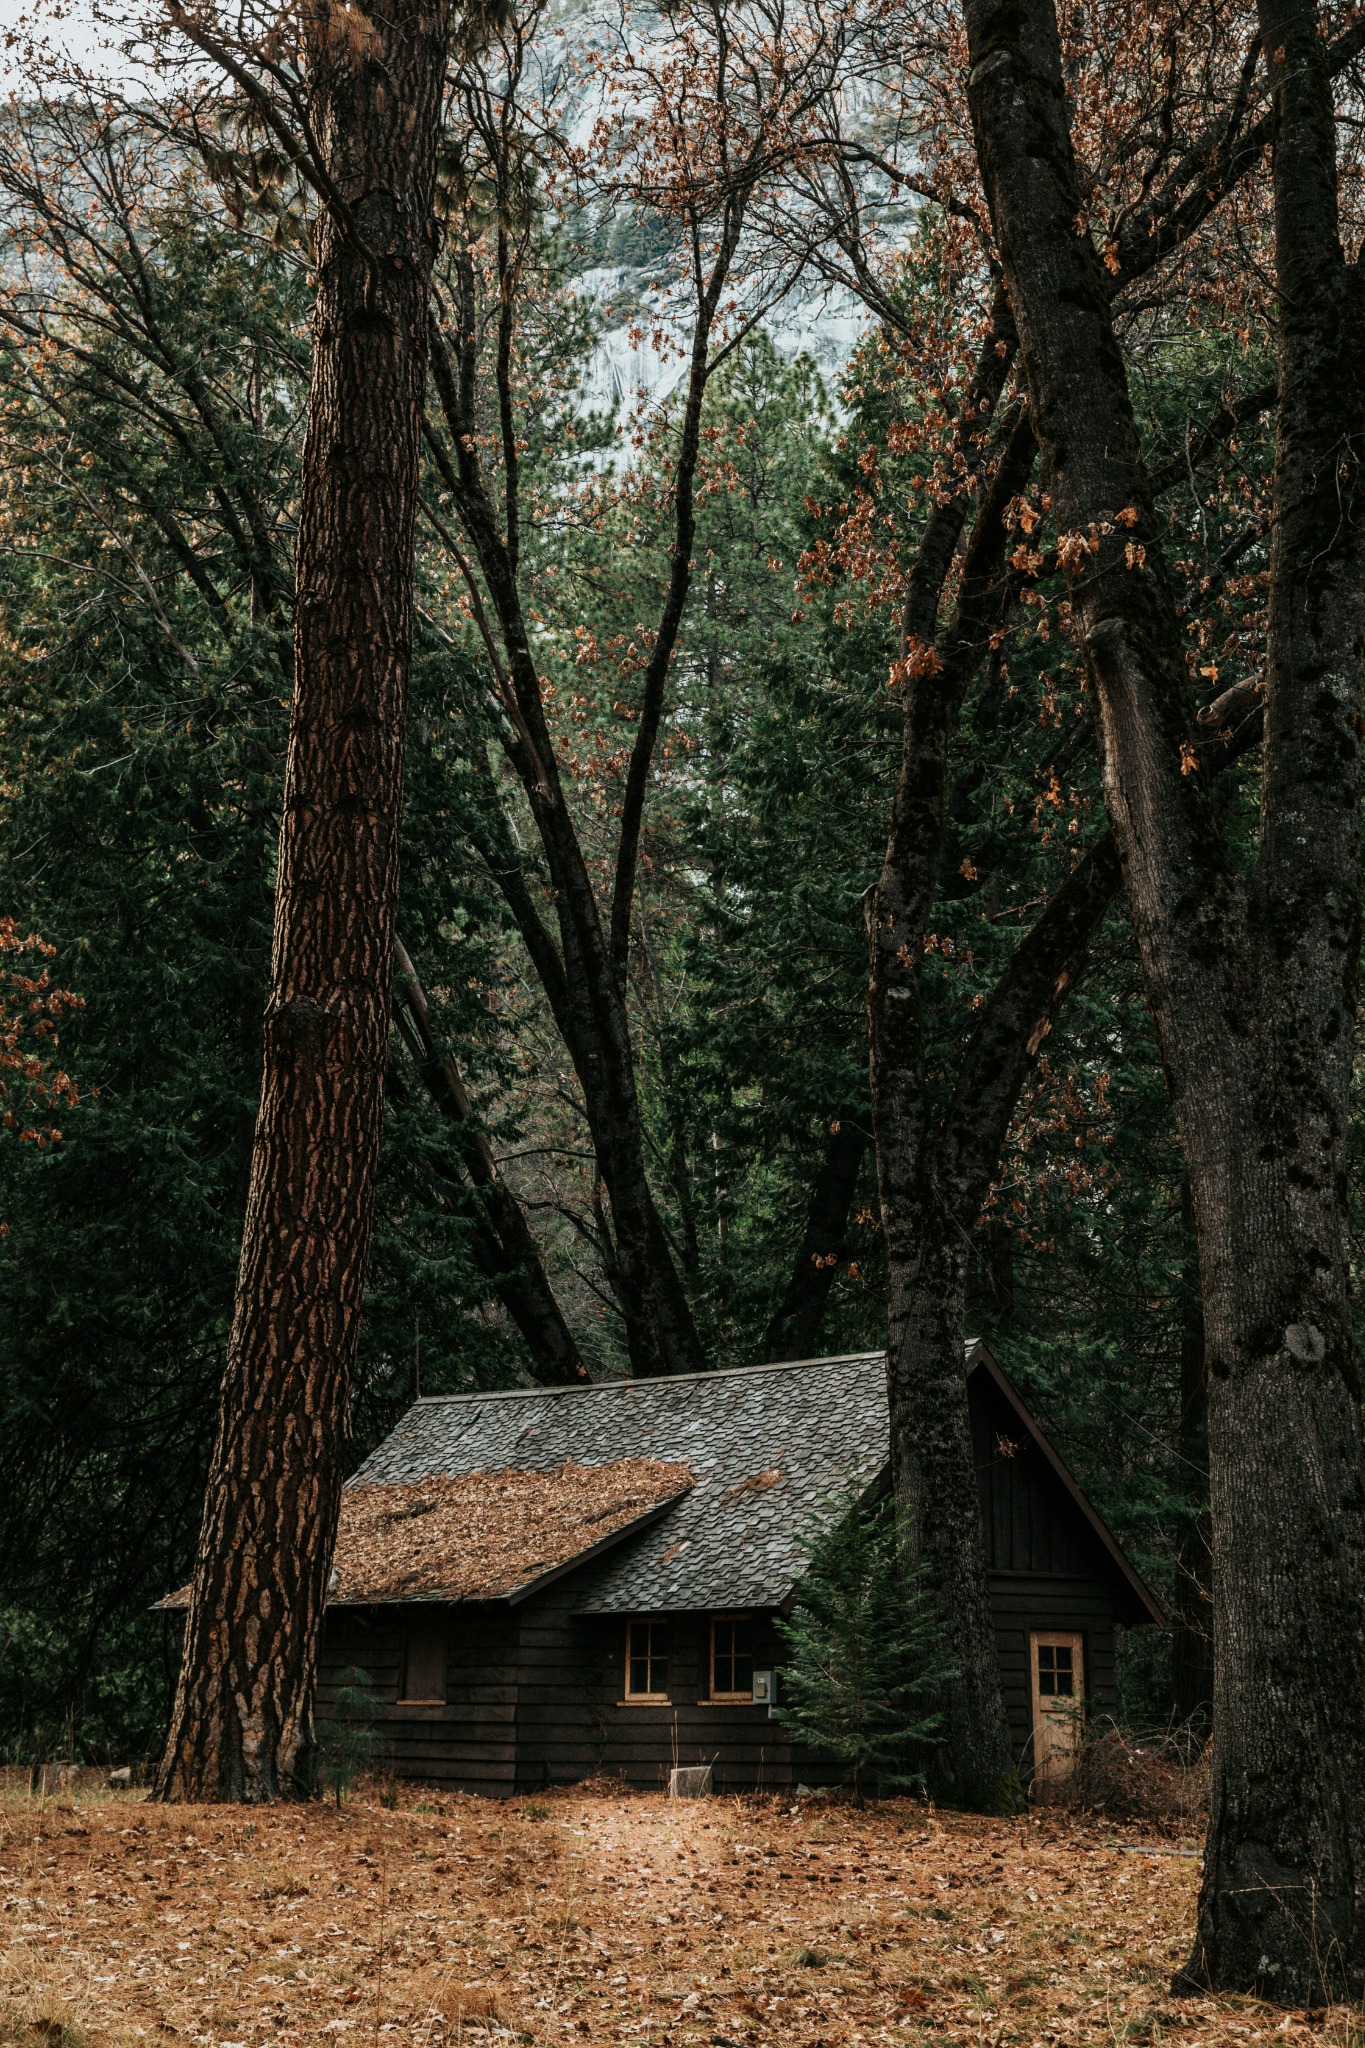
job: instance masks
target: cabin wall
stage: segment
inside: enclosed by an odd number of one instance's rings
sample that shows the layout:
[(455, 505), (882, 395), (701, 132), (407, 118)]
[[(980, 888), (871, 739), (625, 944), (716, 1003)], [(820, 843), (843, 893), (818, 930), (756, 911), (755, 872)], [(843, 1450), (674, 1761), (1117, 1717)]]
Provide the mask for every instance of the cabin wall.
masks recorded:
[(1031, 1632), (1053, 1630), (1080, 1633), (1083, 1639), (1085, 1700), (1089, 1714), (1113, 1711), (1117, 1704), (1112, 1595), (1102, 1580), (991, 1572), (989, 1582), (1003, 1694), (1016, 1764), (1026, 1781), (1033, 1763), (1032, 1679), (1030, 1643)]
[[(381, 1708), (379, 1763), (406, 1779), (500, 1798), (604, 1774), (642, 1789), (663, 1789), (674, 1764), (712, 1763), (717, 1791), (842, 1783), (843, 1767), (792, 1741), (763, 1706), (709, 1703), (709, 1615), (673, 1616), (669, 1705), (628, 1704), (624, 1699), (625, 1617), (576, 1617), (571, 1579), (520, 1607), (449, 1609), (445, 1700), (439, 1707), (398, 1704), (403, 1658), (404, 1609), (332, 1610), (324, 1630), (317, 1701), (319, 1718), (327, 1717), (346, 1669), (363, 1669)], [(1026, 1780), (1032, 1764), (1031, 1631), (1049, 1629), (1078, 1631), (1084, 1639), (1086, 1699), (1092, 1711), (1112, 1710), (1116, 1700), (1112, 1599), (1101, 1579), (992, 1570), (990, 1586), (1003, 1689), (1015, 1759)], [(758, 1662), (780, 1669), (781, 1645), (772, 1615), (758, 1622)]]
[[(673, 1766), (711, 1763), (716, 1789), (749, 1789), (835, 1781), (839, 1772), (797, 1750), (764, 1705), (709, 1703), (710, 1616), (696, 1613), (671, 1617), (669, 1704), (649, 1705), (625, 1702), (626, 1616), (574, 1616), (574, 1590), (564, 1582), (522, 1608), (518, 1714), (518, 1790), (603, 1774), (647, 1790), (666, 1787)], [(758, 1667), (776, 1667), (781, 1649), (771, 1616), (756, 1623)]]
[(1113, 1711), (1117, 1704), (1114, 1643), (1115, 1587), (1100, 1545), (1069, 1494), (1033, 1444), (1024, 1439), (1017, 1419), (990, 1382), (979, 1376), (970, 1384), (973, 1444), (980, 1491), (989, 1580), (1003, 1692), (1015, 1758), (1023, 1778), (1030, 1775), (1033, 1757), (1031, 1632), (1051, 1630), (1079, 1632), (1083, 1638), (1086, 1704), (1092, 1714)]
[(416, 1602), (413, 1608), (334, 1609), (328, 1614), (320, 1656), (317, 1713), (325, 1719), (335, 1699), (342, 1674), (351, 1666), (365, 1671), (380, 1708), (378, 1763), (405, 1779), (493, 1796), (506, 1796), (514, 1790), (516, 1773), (517, 1617), (502, 1607), (437, 1608), (448, 1625), (444, 1703), (437, 1705), (400, 1704), (398, 1696), (403, 1663), (406, 1615), (412, 1611), (429, 1620), (434, 1604)]

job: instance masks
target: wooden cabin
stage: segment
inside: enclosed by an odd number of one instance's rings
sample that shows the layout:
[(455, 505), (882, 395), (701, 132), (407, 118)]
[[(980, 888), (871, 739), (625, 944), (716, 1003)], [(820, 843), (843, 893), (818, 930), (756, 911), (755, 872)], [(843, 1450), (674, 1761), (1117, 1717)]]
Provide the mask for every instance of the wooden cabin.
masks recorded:
[[(658, 1788), (676, 1765), (711, 1764), (717, 1790), (839, 1782), (839, 1766), (794, 1744), (770, 1711), (783, 1657), (775, 1620), (792, 1605), (812, 1524), (847, 1487), (874, 1488), (889, 1469), (884, 1355), (878, 1353), (667, 1378), (420, 1399), (347, 1485), (323, 1647), (318, 1710), (324, 1717), (347, 1670), (363, 1670), (381, 1706), (385, 1753), (398, 1776), (496, 1796), (604, 1774)], [(1018, 1765), (1025, 1780), (1065, 1769), (1081, 1711), (1114, 1707), (1114, 1625), (1162, 1621), (1157, 1605), (988, 1350), (970, 1347), (968, 1387), (1001, 1670)]]

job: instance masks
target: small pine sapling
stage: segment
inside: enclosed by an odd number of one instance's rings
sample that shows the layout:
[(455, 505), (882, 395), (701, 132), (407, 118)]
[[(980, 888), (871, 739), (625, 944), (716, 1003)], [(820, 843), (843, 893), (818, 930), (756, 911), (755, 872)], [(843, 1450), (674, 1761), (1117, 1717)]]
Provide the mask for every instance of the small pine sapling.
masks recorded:
[(789, 1657), (782, 1671), (777, 1718), (793, 1736), (835, 1756), (850, 1769), (855, 1800), (861, 1803), (865, 1782), (883, 1789), (911, 1789), (923, 1785), (922, 1760), (939, 1730), (940, 1716), (929, 1703), (954, 1669), (945, 1649), (946, 1634), (931, 1605), (922, 1564), (905, 1556), (890, 1495), (868, 1505), (851, 1494), (832, 1504), (834, 1512), (808, 1540), (805, 1571), (791, 1617), (778, 1625)]
[(380, 1741), (379, 1710), (368, 1673), (351, 1666), (341, 1674), (331, 1714), (317, 1723), (314, 1777), (321, 1790), (334, 1792), (337, 1808), (372, 1762)]

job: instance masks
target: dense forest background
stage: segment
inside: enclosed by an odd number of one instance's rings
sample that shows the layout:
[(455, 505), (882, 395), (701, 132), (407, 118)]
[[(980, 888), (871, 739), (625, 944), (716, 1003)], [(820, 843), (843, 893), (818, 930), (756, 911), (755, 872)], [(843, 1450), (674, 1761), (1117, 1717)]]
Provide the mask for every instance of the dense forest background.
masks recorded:
[[(163, 1728), (175, 1643), (150, 1604), (190, 1570), (231, 1305), (255, 1105), (289, 671), (285, 611), (309, 354), (308, 228), (286, 170), (257, 137), (231, 140), (71, 87), (14, 101), (0, 122), (0, 906), (10, 921), (0, 1052), (0, 1751), (14, 1757), (150, 1753)], [(885, 1342), (884, 1266), (868, 1129), (864, 899), (879, 873), (897, 767), (898, 580), (921, 532), (961, 370), (979, 332), (981, 277), (955, 224), (870, 173), (864, 193), (880, 237), (876, 295), (805, 261), (774, 216), (703, 402), (693, 585), (682, 621), (643, 825), (630, 1009), (653, 1188), (708, 1360), (721, 1367), (783, 1355), (783, 1304), (816, 1253), (829, 1288), (803, 1325), (822, 1354)], [(589, 869), (609, 864), (636, 715), (634, 693), (669, 576), (668, 503), (687, 343), (678, 218), (658, 189), (582, 145), (584, 81), (538, 59), (535, 123), (450, 152), (448, 249), (477, 248), (481, 348), (509, 352), (523, 580)], [(1197, 1291), (1178, 1151), (1122, 906), (1115, 904), (1036, 1065), (970, 1259), (971, 1314), (1143, 1571), (1168, 1599), (1187, 1596), (1203, 1489)], [(434, 439), (422, 532), (399, 929), (588, 1370), (628, 1369), (609, 1240), (578, 1087), (511, 898), (544, 887), (522, 798), (496, 746), (495, 653), (455, 542)], [(954, 738), (949, 831), (921, 994), (941, 1087), (1011, 945), (1104, 821), (1091, 721), (1074, 653), (1029, 584), (1033, 512), (1022, 506), (1017, 585)], [(412, 1397), (526, 1378), (526, 1344), (489, 1272), (486, 1213), (464, 1138), (395, 1029), (380, 1206), (352, 1422), (357, 1462)], [(1265, 309), (1207, 253), (1194, 263), (1181, 316), (1151, 299), (1130, 315), (1145, 376), (1136, 395), (1168, 511), (1210, 696), (1254, 661), (1269, 443), (1255, 414), (1196, 478), (1198, 423), (1264, 378)], [(1153, 1722), (1173, 1711), (1169, 1644), (1134, 1637), (1124, 1662), (1127, 1712)], [(507, 46), (471, 95), (511, 106)], [(533, 11), (511, 39), (522, 80), (546, 23)], [(485, 253), (514, 191), (515, 264)], [(1251, 814), (1251, 784), (1227, 777), (1226, 808)]]

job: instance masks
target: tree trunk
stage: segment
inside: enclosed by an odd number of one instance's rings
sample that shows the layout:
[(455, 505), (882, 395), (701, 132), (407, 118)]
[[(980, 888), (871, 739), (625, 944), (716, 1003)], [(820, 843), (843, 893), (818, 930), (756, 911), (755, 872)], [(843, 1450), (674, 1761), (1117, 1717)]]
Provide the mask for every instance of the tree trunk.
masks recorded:
[(542, 1384), (583, 1384), (591, 1379), (551, 1287), (538, 1248), (515, 1195), (502, 1177), (453, 1057), (437, 1038), (426, 995), (402, 941), (394, 938), (395, 963), (399, 974), (399, 1028), (431, 1097), (456, 1128), (461, 1158), (481, 1203), (494, 1257), (488, 1260), (482, 1241), (478, 1248), (492, 1286), (526, 1342), (533, 1376)]
[(811, 1194), (805, 1229), (783, 1296), (770, 1320), (762, 1354), (768, 1363), (813, 1357), (834, 1279), (847, 1251), (848, 1223), (869, 1138), (865, 1117), (845, 1109), (831, 1121), (824, 1153)]
[[(935, 1756), (935, 1789), (959, 1805), (996, 1805), (1013, 1767), (990, 1608), (979, 1497), (971, 1448), (963, 1337), (966, 1239), (978, 1209), (956, 1217), (937, 1186), (941, 1132), (930, 1115), (920, 1000), (923, 939), (939, 879), (950, 745), (960, 699), (988, 638), (987, 621), (996, 613), (1004, 544), (1003, 508), (1026, 480), (1034, 449), (1026, 425), (1016, 422), (1006, 439), (966, 552), (958, 608), (941, 658), (932, 645), (938, 604), (967, 512), (965, 493), (934, 511), (912, 573), (903, 630), (906, 652), (901, 762), (883, 867), (868, 907), (870, 1092), (880, 1206), (888, 1269), (888, 1375), (893, 1483), (913, 1550), (928, 1559), (930, 1584), (959, 1669), (942, 1702), (944, 1736)], [(1004, 382), (1014, 331), (999, 297), (964, 418), (966, 432), (995, 408)]]
[(1174, 1710), (1178, 1720), (1202, 1743), (1211, 1725), (1213, 1694), (1213, 1648), (1211, 1566), (1207, 1465), (1207, 1412), (1203, 1305), (1199, 1287), (1188, 1174), (1182, 1183), (1182, 1209), (1189, 1233), (1190, 1254), (1185, 1275), (1181, 1330), (1178, 1449), (1181, 1462), (1181, 1483), (1193, 1497), (1185, 1517), (1178, 1548), (1172, 1644)]
[(160, 1798), (262, 1801), (304, 1790), (308, 1776), (316, 1653), (336, 1529), (349, 1394), (372, 1220), (388, 1028), (432, 224), (432, 194), (448, 29), (444, 0), (395, 0), (373, 16), (324, 5), (305, 18), (311, 123), (331, 195), (319, 223), (313, 370), (304, 456), (296, 574), (295, 665), (262, 1085), (234, 1316), (175, 1710), (157, 1785)]
[(1032, 394), (1034, 419), (1071, 580), (1072, 614), (1100, 711), (1107, 796), (1190, 1176), (1205, 1308), (1216, 1658), (1213, 1797), (1196, 1947), (1177, 1989), (1236, 1989), (1299, 2003), (1362, 1990), (1365, 1980), (1365, 1467), (1348, 1266), (1345, 1151), (1359, 943), (1359, 771), (1362, 614), (1359, 463), (1365, 438), (1365, 381), (1358, 375), (1363, 286), (1342, 253), (1337, 225), (1335, 131), (1327, 55), (1311, 0), (1265, 0), (1259, 22), (1275, 102), (1273, 173), (1280, 357), (1262, 810), (1254, 870), (1244, 875), (1221, 837), (1201, 775), (1185, 771), (1201, 740), (1187, 686), (1183, 650), (1099, 255), (1087, 231), (1072, 150), (1055, 12), (966, 0), (976, 142)]
[(985, 1534), (966, 1394), (964, 1327), (968, 1244), (957, 1225), (927, 1189), (916, 1214), (916, 1252), (912, 1265), (899, 1265), (893, 1298), (889, 1385), (892, 1469), (900, 1513), (916, 1554), (923, 1556), (956, 1671), (938, 1699), (943, 1731), (930, 1774), (931, 1790), (951, 1805), (996, 1809), (1009, 1800), (1013, 1758), (1001, 1691), (987, 1570)]

